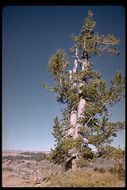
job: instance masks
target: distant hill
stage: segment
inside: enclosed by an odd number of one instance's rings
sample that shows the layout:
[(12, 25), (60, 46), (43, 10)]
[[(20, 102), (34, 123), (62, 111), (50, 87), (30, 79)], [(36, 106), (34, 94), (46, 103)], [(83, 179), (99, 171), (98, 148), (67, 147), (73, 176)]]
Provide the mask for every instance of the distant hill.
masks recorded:
[(49, 151), (36, 151), (22, 150), (3, 150), (2, 152), (2, 156), (12, 155), (16, 155), (15, 156), (24, 152), (38, 153), (43, 153), (48, 154), (51, 152)]

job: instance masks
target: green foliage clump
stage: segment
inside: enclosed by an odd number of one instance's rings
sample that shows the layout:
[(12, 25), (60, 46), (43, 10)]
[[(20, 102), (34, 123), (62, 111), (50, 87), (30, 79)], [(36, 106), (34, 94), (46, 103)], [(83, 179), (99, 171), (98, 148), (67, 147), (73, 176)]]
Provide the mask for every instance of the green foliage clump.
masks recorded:
[(119, 39), (118, 39), (114, 36), (110, 34), (106, 35), (108, 36), (102, 35), (94, 31), (96, 25), (96, 21), (94, 21), (93, 17), (93, 13), (90, 11), (88, 11), (88, 16), (85, 18), (85, 22), (83, 26), (79, 35), (72, 34), (72, 40), (77, 44), (69, 50), (73, 53), (74, 53), (75, 46), (77, 45), (77, 46), (81, 51), (85, 51), (89, 56), (96, 55), (108, 54), (119, 55), (119, 51), (117, 50), (116, 45), (118, 45), (120, 41)]
[(116, 158), (120, 159), (125, 157), (125, 151), (120, 148), (116, 148), (112, 146), (108, 146), (110, 147), (105, 147), (101, 149), (101, 156), (109, 158)]
[(87, 166), (87, 160), (82, 157), (77, 161), (77, 164), (79, 168), (83, 168), (83, 167)]
[(50, 70), (53, 75), (55, 79), (59, 80), (59, 76), (60, 78), (62, 73), (63, 75), (63, 71), (67, 69), (69, 63), (67, 57), (64, 52), (63, 50), (57, 50), (56, 54), (51, 57), (48, 65), (48, 69)]

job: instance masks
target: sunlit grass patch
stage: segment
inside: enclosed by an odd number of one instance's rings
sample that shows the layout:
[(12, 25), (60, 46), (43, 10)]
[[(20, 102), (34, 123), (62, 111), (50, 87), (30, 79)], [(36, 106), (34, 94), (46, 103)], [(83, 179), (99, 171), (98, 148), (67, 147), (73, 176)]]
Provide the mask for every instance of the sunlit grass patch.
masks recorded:
[(60, 175), (53, 176), (51, 179), (50, 184), (49, 186), (56, 187), (111, 187), (124, 186), (124, 182), (119, 181), (117, 177), (112, 174), (108, 172), (103, 173), (96, 171), (84, 171), (83, 170), (74, 172), (63, 173)]

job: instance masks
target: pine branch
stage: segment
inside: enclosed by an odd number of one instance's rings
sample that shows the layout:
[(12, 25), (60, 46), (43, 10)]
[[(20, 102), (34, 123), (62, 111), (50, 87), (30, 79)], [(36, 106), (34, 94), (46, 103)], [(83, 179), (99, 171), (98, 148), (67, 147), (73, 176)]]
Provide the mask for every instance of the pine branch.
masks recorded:
[(51, 92), (55, 92), (54, 88), (52, 87), (50, 87), (46, 84), (48, 83), (44, 83), (43, 82), (42, 87)]

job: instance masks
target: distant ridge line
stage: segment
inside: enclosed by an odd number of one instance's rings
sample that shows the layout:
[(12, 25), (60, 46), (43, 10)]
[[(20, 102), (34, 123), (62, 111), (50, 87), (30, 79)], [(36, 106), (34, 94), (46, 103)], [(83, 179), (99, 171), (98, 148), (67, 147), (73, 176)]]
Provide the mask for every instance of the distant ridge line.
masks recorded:
[(16, 153), (29, 152), (40, 153), (38, 152), (42, 153), (40, 152), (45, 153), (50, 153), (50, 151), (45, 151), (41, 150), (43, 151), (30, 150), (2, 150), (3, 153)]

